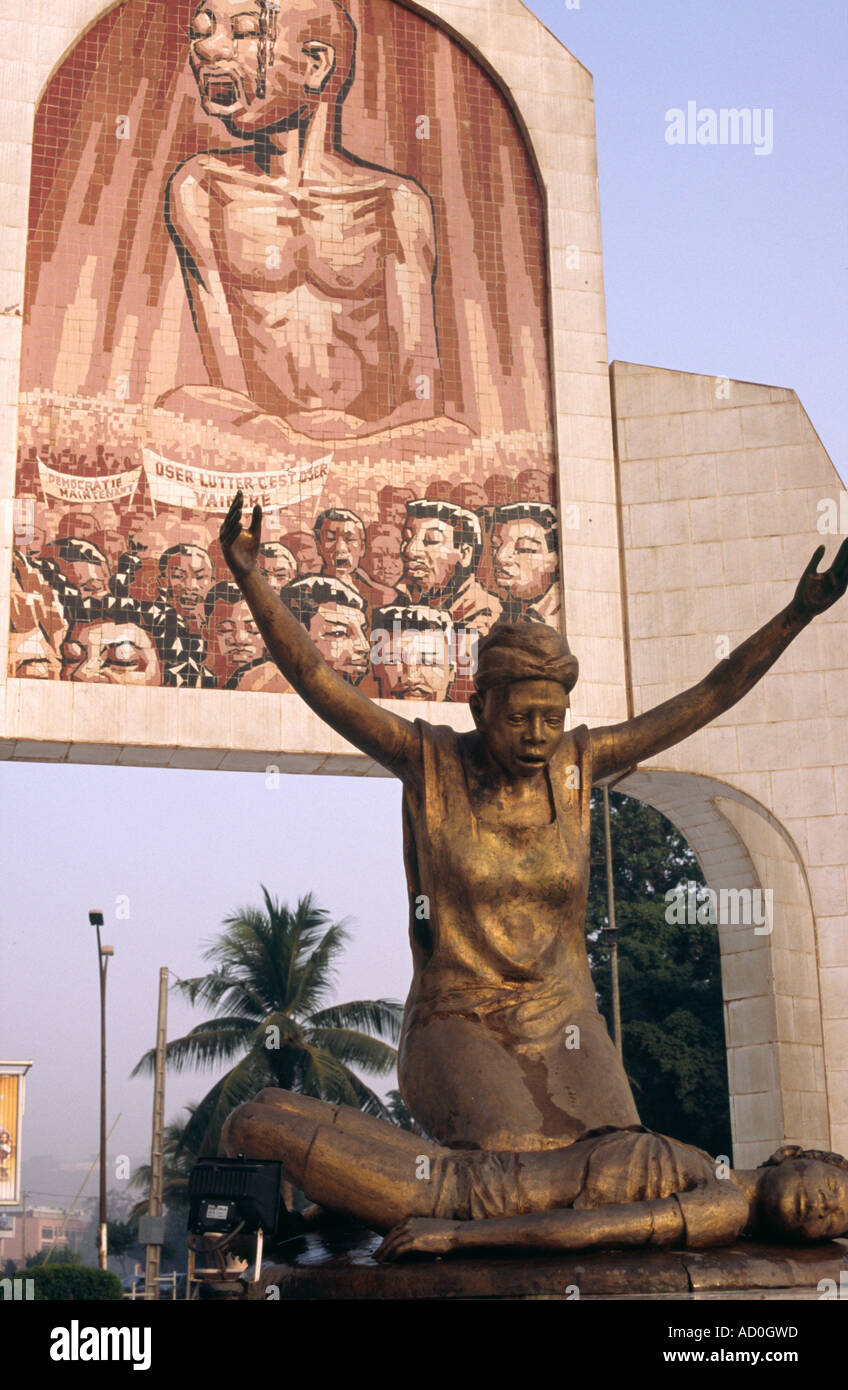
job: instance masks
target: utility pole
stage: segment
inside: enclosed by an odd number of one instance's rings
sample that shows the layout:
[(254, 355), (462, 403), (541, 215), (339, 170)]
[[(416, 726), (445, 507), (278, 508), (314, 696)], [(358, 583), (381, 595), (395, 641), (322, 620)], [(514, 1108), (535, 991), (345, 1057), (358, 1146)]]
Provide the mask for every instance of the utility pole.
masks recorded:
[(620, 1058), (622, 1057), (621, 1023), (618, 966), (618, 935), (616, 918), (611, 837), (609, 790), (604, 784), (603, 791), (606, 872), (608, 908), (608, 926), (605, 930), (609, 944), (613, 1033), (613, 1040)]
[(101, 1054), (100, 1100), (100, 1177), (98, 1243), (98, 1262), (101, 1269), (108, 1268), (107, 1216), (106, 1091), (106, 985), (108, 961), (114, 953), (113, 946), (102, 946), (100, 930), (104, 922), (103, 911), (91, 910), (89, 914), (89, 922), (96, 927), (98, 955), (98, 966), (100, 990)]
[(150, 1181), (147, 1231), (155, 1238), (146, 1244), (145, 1280), (144, 1299), (158, 1300), (161, 1266), (163, 1195), (163, 1151), (167, 1017), (168, 968), (163, 966), (160, 970), (157, 1030), (155, 1060)]

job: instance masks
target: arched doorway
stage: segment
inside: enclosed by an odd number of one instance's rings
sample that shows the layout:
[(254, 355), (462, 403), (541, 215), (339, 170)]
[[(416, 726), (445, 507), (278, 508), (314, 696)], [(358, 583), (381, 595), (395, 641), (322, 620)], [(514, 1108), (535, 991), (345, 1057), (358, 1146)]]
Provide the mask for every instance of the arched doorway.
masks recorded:
[[(649, 803), (669, 818), (686, 837), (700, 862), (708, 886), (726, 902), (718, 923), (721, 956), (734, 1163), (741, 1167), (754, 1166), (785, 1141), (828, 1148), (830, 1129), (825, 1075), (815, 925), (806, 878), (797, 847), (778, 821), (751, 798), (725, 783), (699, 775), (656, 771), (638, 771), (620, 783), (618, 789)], [(744, 908), (755, 901), (769, 905), (767, 926), (758, 926)]]

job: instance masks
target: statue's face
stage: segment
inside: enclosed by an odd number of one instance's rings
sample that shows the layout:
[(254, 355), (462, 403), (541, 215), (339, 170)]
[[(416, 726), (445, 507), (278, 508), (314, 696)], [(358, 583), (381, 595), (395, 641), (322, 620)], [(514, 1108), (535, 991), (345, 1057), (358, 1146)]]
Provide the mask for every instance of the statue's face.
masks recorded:
[(458, 570), (470, 569), (473, 553), (471, 543), (456, 544), (454, 528), (450, 523), (431, 517), (409, 517), (404, 525), (401, 547), (404, 580), (425, 593), (446, 589), (455, 577)]
[(168, 558), (163, 582), (166, 598), (186, 620), (194, 631), (203, 624), (203, 601), (212, 583), (213, 569), (209, 556), (201, 548), (191, 549), (190, 554), (176, 554)]
[(766, 1169), (760, 1183), (759, 1199), (770, 1228), (778, 1231), (785, 1238), (808, 1242), (837, 1238), (848, 1231), (848, 1173), (831, 1164), (809, 1159), (786, 1160), (772, 1168)]
[(471, 709), (478, 729), (493, 757), (512, 777), (520, 779), (534, 777), (549, 763), (562, 742), (568, 699), (563, 686), (557, 682), (545, 680), (526, 680), (492, 688), (482, 696), (472, 696)]
[(363, 553), (365, 540), (362, 526), (357, 522), (350, 520), (335, 521), (329, 520), (322, 523), (319, 549), (323, 562), (323, 572), (328, 575), (344, 579), (350, 576), (359, 566)]
[(161, 685), (162, 672), (155, 646), (149, 634), (136, 623), (103, 621), (77, 625), (70, 631), (62, 649), (63, 666), (62, 679), (74, 682), (153, 686)]
[(557, 552), (549, 550), (544, 528), (531, 520), (520, 520), (495, 525), (492, 538), (495, 583), (500, 593), (515, 599), (531, 600), (540, 596), (548, 589), (556, 576), (557, 564)]
[[(222, 119), (231, 133), (248, 137), (256, 132), (292, 120), (310, 99), (305, 86), (313, 76), (314, 61), (297, 37), (303, 26), (305, 5), (289, 6), (278, 14), (272, 66), (267, 60), (269, 49), (262, 36), (260, 4), (255, 0), (201, 0), (191, 25), (190, 61), (205, 113)], [(263, 66), (265, 89), (260, 96)]]
[(408, 629), (392, 635), (383, 654), (384, 659), (380, 664), (374, 663), (374, 673), (384, 698), (403, 698), (433, 701), (445, 701), (454, 673), (448, 636), (443, 629), (418, 630)]
[(310, 622), (309, 633), (322, 656), (333, 669), (356, 685), (368, 670), (369, 647), (365, 627), (365, 615), (362, 610), (337, 603), (327, 602), (319, 605), (318, 611)]

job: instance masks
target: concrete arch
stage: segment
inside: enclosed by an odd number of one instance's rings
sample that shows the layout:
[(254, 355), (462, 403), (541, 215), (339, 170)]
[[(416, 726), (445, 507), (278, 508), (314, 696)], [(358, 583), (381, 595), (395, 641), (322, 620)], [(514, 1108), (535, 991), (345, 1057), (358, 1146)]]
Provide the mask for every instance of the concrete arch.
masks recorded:
[(616, 788), (649, 804), (667, 816), (691, 844), (711, 890), (770, 894), (771, 907), (763, 927), (761, 914), (755, 911), (755, 920), (733, 922), (734, 897), (729, 898), (730, 913), (720, 913), (718, 927), (721, 958), (734, 1162), (739, 1167), (755, 1166), (785, 1141), (828, 1148), (830, 1133), (821, 1014), (815, 919), (803, 859), (791, 836), (775, 817), (748, 795), (722, 781), (701, 775), (657, 770), (639, 770)]

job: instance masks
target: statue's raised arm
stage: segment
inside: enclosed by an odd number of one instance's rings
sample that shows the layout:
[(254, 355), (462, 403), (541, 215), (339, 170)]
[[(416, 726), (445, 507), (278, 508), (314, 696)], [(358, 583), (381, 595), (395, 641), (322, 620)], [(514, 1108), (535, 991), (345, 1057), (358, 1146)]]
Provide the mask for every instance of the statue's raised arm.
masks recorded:
[(420, 755), (413, 723), (381, 708), (328, 666), (310, 637), (260, 573), (256, 563), (261, 541), (261, 507), (254, 508), (249, 530), (242, 529), (242, 492), (237, 494), (219, 533), (223, 554), (260, 630), (270, 656), (305, 702), (334, 730), (401, 779), (416, 772)]
[(848, 539), (841, 546), (832, 566), (820, 574), (817, 569), (826, 549), (820, 545), (803, 574), (790, 604), (738, 647), (699, 683), (628, 722), (591, 731), (594, 777), (596, 781), (624, 771), (682, 741), (733, 706), (751, 690), (805, 626), (844, 595), (848, 586)]

